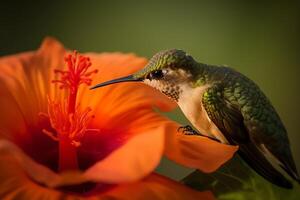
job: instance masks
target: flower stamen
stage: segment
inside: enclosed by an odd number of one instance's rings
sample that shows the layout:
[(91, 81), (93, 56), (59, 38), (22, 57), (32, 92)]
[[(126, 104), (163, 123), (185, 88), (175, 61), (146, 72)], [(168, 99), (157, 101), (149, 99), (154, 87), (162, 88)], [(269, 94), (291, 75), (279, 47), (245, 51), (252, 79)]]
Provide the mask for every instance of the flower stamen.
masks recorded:
[(51, 131), (43, 130), (44, 133), (54, 140), (59, 140), (59, 171), (68, 170), (72, 170), (78, 168), (76, 148), (81, 145), (81, 140), (85, 133), (89, 131), (88, 124), (93, 117), (91, 114), (92, 109), (88, 107), (81, 111), (80, 106), (76, 104), (77, 100), (77, 95), (79, 87), (82, 84), (90, 85), (93, 80), (89, 77), (93, 74), (98, 72), (98, 70), (87, 71), (91, 66), (90, 58), (79, 55), (77, 51), (75, 51), (64, 58), (67, 66), (67, 71), (57, 69), (53, 72), (60, 75), (60, 79), (51, 81), (53, 83), (58, 84), (60, 89), (66, 89), (68, 92), (68, 98), (64, 102), (51, 100), (48, 96), (48, 115), (51, 125), (56, 131), (58, 135), (54, 135)]

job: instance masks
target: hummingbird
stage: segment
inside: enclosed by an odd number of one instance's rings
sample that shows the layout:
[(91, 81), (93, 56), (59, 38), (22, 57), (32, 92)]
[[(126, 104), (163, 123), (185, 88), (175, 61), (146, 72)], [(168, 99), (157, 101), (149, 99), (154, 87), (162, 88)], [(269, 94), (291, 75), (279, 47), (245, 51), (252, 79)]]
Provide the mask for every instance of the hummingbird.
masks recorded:
[(292, 188), (293, 185), (287, 177), (288, 175), (300, 184), (300, 179), (292, 155), (289, 141), (286, 130), (279, 116), (270, 101), (258, 86), (250, 79), (232, 68), (227, 66), (211, 65), (198, 62), (191, 56), (182, 50), (174, 49), (159, 52), (152, 57), (143, 69), (131, 75), (119, 78), (95, 85), (92, 89), (123, 82), (142, 82), (158, 90), (176, 102), (186, 117), (191, 123), (196, 130), (188, 126), (181, 127), (188, 134), (205, 136), (225, 144), (238, 145), (239, 147), (238, 153), (245, 162), (260, 175), (275, 185), (285, 188)]

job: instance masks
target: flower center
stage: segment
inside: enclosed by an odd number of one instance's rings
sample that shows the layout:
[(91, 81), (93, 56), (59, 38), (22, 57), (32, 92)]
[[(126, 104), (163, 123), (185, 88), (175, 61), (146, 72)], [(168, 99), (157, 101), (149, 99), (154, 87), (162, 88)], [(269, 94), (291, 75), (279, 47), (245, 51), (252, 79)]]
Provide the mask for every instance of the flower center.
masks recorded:
[(81, 145), (80, 141), (86, 132), (96, 130), (90, 130), (86, 127), (93, 116), (91, 114), (91, 108), (87, 107), (82, 111), (77, 103), (77, 95), (79, 86), (83, 84), (90, 85), (92, 81), (90, 77), (93, 73), (97, 73), (97, 70), (87, 71), (91, 66), (90, 58), (79, 55), (75, 50), (73, 54), (69, 54), (65, 59), (67, 66), (67, 70), (65, 71), (56, 69), (55, 72), (60, 75), (60, 79), (51, 81), (52, 83), (59, 84), (61, 89), (66, 89), (68, 96), (65, 101), (55, 101), (48, 98), (48, 115), (52, 128), (56, 129), (56, 134), (46, 130), (42, 131), (54, 140), (59, 141), (59, 171), (78, 169), (77, 152), (76, 148)]

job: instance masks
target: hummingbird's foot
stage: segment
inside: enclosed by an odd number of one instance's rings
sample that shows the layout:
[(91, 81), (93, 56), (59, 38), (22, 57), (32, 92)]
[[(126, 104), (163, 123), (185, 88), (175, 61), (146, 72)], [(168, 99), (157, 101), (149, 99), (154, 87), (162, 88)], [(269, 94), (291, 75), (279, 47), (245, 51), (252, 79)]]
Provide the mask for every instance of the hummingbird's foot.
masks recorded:
[(187, 126), (182, 126), (177, 129), (178, 132), (182, 132), (185, 135), (196, 135), (204, 137), (206, 137), (217, 142), (221, 142), (218, 139), (214, 138), (211, 137), (200, 133), (193, 129), (190, 125), (185, 125)]
[(187, 126), (182, 126), (177, 129), (178, 133), (179, 132), (183, 131), (181, 132), (185, 135), (201, 135), (201, 134), (194, 130), (190, 125), (185, 125)]

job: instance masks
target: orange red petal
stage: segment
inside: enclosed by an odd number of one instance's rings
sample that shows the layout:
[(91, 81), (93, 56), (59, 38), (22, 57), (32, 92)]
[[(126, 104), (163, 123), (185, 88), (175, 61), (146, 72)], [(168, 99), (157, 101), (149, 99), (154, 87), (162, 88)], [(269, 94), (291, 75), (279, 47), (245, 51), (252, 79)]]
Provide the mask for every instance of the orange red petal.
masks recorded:
[(19, 161), (14, 157), (0, 145), (0, 179), (1, 177), (0, 186), (0, 195), (1, 199), (6, 200), (16, 199), (21, 200), (25, 200), (29, 199), (34, 200), (44, 199), (55, 200), (71, 200), (80, 199), (93, 200), (100, 199), (98, 200), (107, 199), (125, 200), (150, 199), (148, 200), (156, 199), (160, 200), (170, 199), (174, 200), (178, 199), (195, 200), (201, 199), (206, 200), (210, 200), (214, 199), (213, 195), (209, 192), (201, 192), (190, 189), (176, 182), (158, 175), (153, 174), (139, 181), (125, 184), (117, 185), (103, 193), (95, 193), (91, 196), (84, 197), (69, 193), (63, 192), (54, 188), (48, 188), (38, 184), (28, 177), (27, 174)]
[(83, 176), (89, 180), (93, 180), (98, 182), (113, 183), (126, 183), (140, 180), (146, 176), (150, 173), (155, 170), (159, 163), (163, 153), (164, 142), (163, 137), (163, 133), (166, 127), (160, 126), (159, 127), (151, 129), (142, 133), (138, 134), (123, 145), (114, 151), (102, 161), (97, 163), (86, 171)]
[[(27, 124), (36, 124), (38, 120), (38, 112), (46, 112), (47, 108), (47, 94), (51, 93), (54, 94), (55, 88), (51, 86), (50, 82), (53, 68), (58, 67), (63, 67), (63, 58), (65, 50), (61, 44), (52, 38), (46, 38), (39, 49), (34, 52), (21, 53), (16, 55), (0, 57), (0, 87), (1, 91), (0, 93), (2, 101), (1, 100), (0, 109), (4, 112), (1, 112), (0, 117), (1, 121), (5, 121), (5, 123), (1, 123), (0, 127), (1, 129), (10, 130), (10, 134), (14, 134), (14, 129), (10, 124), (12, 121), (19, 129), (18, 125)], [(18, 136), (22, 135), (19, 131)], [(13, 112), (14, 116), (12, 118), (11, 116)], [(10, 119), (15, 119), (15, 121)]]
[(177, 131), (179, 126), (175, 123), (170, 123), (167, 129), (168, 131), (166, 135), (165, 144), (165, 153), (168, 158), (178, 163), (191, 168), (195, 168), (207, 173), (212, 172), (216, 170), (227, 161), (232, 158), (232, 157), (239, 147), (235, 146), (218, 143), (205, 137), (197, 136), (185, 135)]

